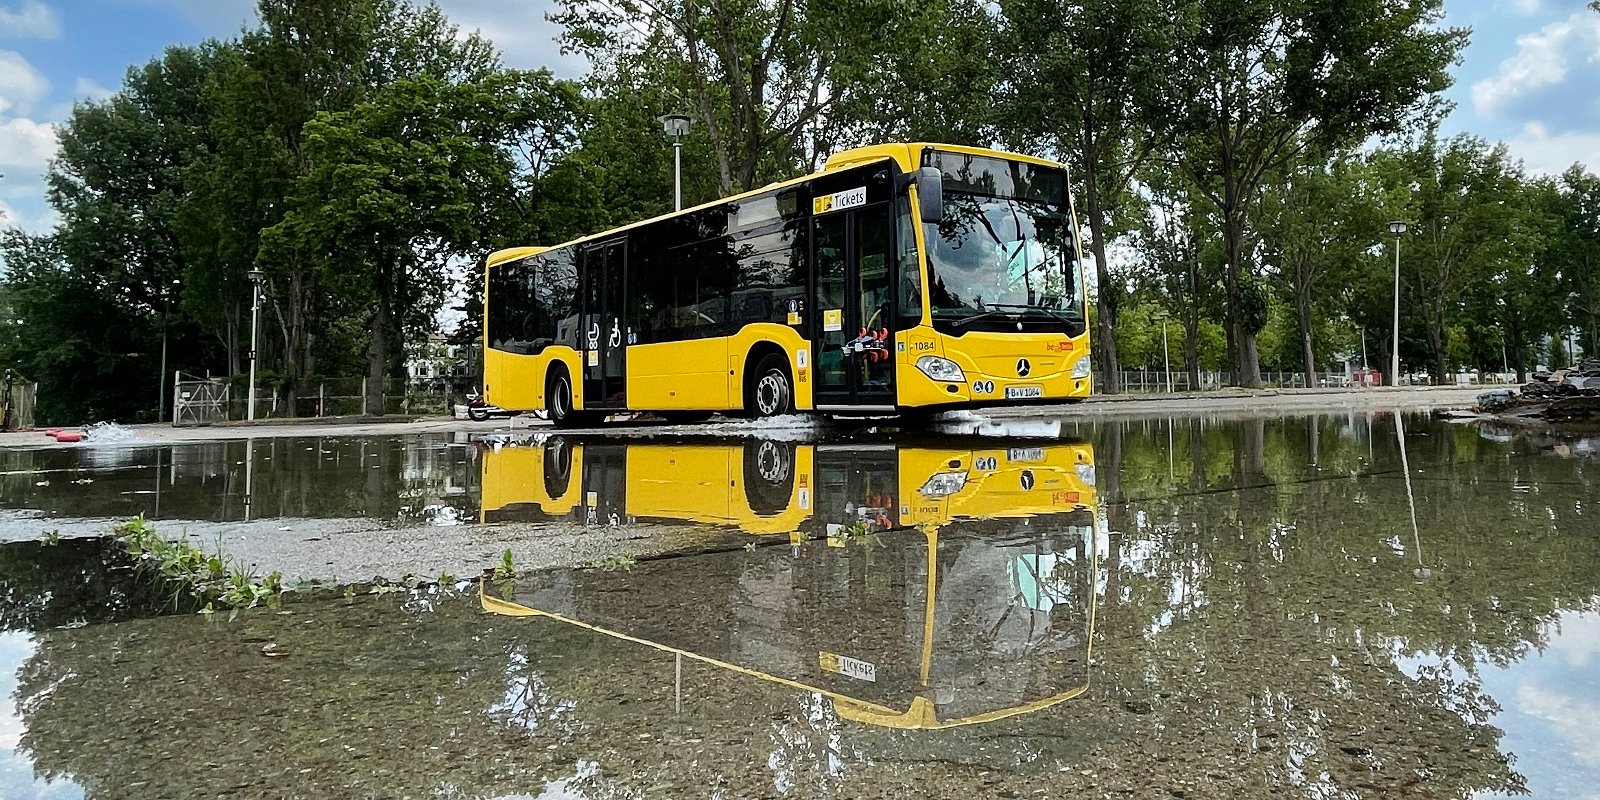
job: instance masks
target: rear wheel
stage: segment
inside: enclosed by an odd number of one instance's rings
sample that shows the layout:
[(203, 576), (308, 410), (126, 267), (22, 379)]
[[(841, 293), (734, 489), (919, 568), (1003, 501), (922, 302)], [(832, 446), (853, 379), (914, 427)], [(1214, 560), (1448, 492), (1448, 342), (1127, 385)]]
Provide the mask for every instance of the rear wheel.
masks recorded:
[(767, 355), (760, 360), (755, 371), (751, 376), (747, 393), (746, 411), (757, 418), (770, 417), (794, 413), (794, 391), (787, 358), (776, 353)]
[(598, 418), (590, 413), (574, 410), (573, 391), (570, 377), (564, 368), (558, 368), (549, 376), (546, 392), (546, 410), (553, 425), (560, 428), (571, 428), (591, 424)]

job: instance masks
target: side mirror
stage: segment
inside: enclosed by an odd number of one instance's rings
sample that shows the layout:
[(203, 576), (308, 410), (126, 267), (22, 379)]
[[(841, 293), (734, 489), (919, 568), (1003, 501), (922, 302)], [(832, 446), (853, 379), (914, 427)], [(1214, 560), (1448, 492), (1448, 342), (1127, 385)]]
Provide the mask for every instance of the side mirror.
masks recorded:
[(930, 166), (920, 167), (916, 177), (916, 182), (919, 210), (922, 222), (927, 223), (937, 223), (942, 222), (944, 215), (942, 189), (942, 175), (939, 168)]

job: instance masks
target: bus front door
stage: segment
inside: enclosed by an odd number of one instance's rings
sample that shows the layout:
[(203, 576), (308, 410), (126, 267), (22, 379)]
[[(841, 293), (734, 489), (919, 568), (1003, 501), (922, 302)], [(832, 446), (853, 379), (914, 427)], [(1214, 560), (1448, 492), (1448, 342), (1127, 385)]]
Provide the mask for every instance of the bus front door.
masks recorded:
[(625, 293), (625, 249), (623, 239), (587, 247), (583, 253), (583, 373), (582, 388), (584, 409), (620, 409), (626, 407), (625, 331), (621, 323)]
[(891, 204), (882, 204), (822, 214), (813, 217), (813, 231), (815, 275), (815, 403), (819, 411), (892, 410), (896, 401), (894, 383), (894, 324), (896, 316), (892, 303), (892, 268), (890, 242)]

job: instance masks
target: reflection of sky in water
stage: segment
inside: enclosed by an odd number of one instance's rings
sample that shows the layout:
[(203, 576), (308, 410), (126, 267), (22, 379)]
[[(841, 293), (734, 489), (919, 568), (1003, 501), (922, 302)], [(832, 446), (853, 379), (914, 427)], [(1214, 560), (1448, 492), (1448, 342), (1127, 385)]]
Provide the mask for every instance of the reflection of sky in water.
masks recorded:
[(84, 797), (82, 788), (70, 782), (60, 780), (50, 783), (34, 777), (32, 760), (15, 750), (24, 731), (24, 724), (15, 706), (14, 697), (17, 687), (17, 673), (35, 650), (31, 637), (23, 632), (2, 632), (0, 636), (0, 702), (4, 711), (0, 715), (0, 796), (10, 800), (61, 800)]
[[(1526, 777), (1531, 796), (1600, 800), (1600, 694), (1600, 614), (1566, 612), (1544, 631), (1549, 644), (1541, 651), (1531, 649), (1525, 657), (1503, 669), (1482, 661), (1478, 669), (1482, 692), (1494, 698), (1503, 709), (1487, 721), (1505, 732), (1500, 742), (1501, 751), (1516, 756), (1511, 766)], [(1400, 659), (1400, 666), (1415, 677), (1419, 667), (1440, 665), (1432, 654)], [(1449, 666), (1458, 675), (1462, 674), (1459, 665)]]

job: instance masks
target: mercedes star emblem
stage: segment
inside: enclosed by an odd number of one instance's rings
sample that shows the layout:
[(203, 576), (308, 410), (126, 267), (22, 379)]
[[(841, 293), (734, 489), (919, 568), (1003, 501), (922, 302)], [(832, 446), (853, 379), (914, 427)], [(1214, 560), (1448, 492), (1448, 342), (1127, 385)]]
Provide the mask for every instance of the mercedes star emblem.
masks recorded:
[(1035, 484), (1035, 477), (1032, 470), (1024, 470), (1021, 474), (1020, 479), (1023, 490), (1027, 491), (1031, 491)]
[(1027, 377), (1030, 373), (1031, 367), (1027, 359), (1023, 358), (1018, 360), (1016, 367), (1016, 372), (1019, 377)]

